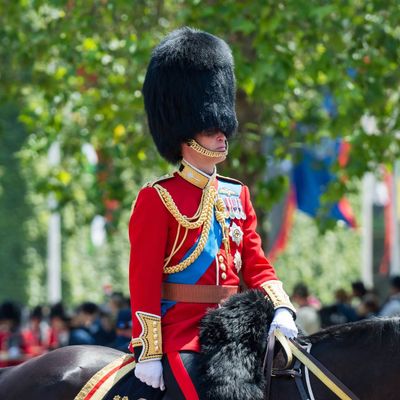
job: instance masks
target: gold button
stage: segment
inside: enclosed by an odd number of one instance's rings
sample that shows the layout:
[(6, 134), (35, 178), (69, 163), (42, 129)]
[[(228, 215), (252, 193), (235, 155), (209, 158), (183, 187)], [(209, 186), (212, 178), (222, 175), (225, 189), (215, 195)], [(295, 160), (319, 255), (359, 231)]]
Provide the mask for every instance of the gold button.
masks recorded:
[(159, 351), (159, 347), (157, 346), (155, 346), (155, 351)]
[(227, 276), (225, 272), (224, 271), (221, 275), (221, 277), (224, 281), (225, 280)]
[(159, 343), (158, 340), (155, 340), (154, 343), (155, 346), (158, 346)]
[(157, 331), (157, 328), (153, 328), (153, 333), (157, 333), (158, 329)]
[(223, 262), (224, 261), (224, 257), (221, 255), (219, 255), (218, 260), (219, 262)]
[(226, 267), (224, 263), (222, 263), (221, 262), (220, 267), (222, 271), (226, 271)]
[(158, 334), (153, 334), (154, 339), (158, 339)]
[(157, 322), (155, 321), (153, 321), (153, 326), (156, 327), (157, 326)]

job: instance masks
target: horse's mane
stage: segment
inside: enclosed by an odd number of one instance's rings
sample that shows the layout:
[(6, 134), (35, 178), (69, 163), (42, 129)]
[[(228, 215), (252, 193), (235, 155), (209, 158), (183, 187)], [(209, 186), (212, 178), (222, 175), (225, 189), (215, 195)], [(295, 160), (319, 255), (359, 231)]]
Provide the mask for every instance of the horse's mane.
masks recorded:
[(383, 343), (387, 346), (397, 346), (400, 339), (400, 318), (374, 318), (372, 319), (364, 320), (330, 327), (307, 337), (305, 339), (313, 344), (315, 344), (331, 340), (339, 342), (356, 343), (363, 345), (373, 344), (380, 347)]

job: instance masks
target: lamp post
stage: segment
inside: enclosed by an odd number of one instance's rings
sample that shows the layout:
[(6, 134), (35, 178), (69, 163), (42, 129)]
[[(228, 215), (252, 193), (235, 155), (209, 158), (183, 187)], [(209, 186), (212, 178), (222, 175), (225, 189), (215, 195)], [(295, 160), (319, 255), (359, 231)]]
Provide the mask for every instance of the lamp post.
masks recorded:
[(391, 183), (391, 204), (390, 202), (391, 210), (391, 215), (392, 217), (390, 223), (392, 224), (391, 229), (392, 235), (391, 246), (390, 273), (392, 276), (396, 275), (400, 275), (400, 256), (399, 241), (398, 208), (398, 202), (397, 183), (399, 172), (399, 163), (397, 160), (394, 165), (392, 178)]
[(365, 173), (362, 183), (362, 224), (361, 229), (362, 239), (361, 250), (362, 254), (361, 261), (362, 259), (361, 273), (364, 284), (368, 287), (373, 287), (374, 282), (373, 279), (373, 242), (372, 238), (373, 226), (373, 198), (375, 179), (373, 173)]
[[(51, 193), (48, 198), (48, 202), (50, 213), (48, 228), (47, 245), (47, 296), (49, 304), (53, 304), (58, 302), (62, 299), (61, 284), (61, 221), (60, 214), (57, 210), (58, 203), (53, 193)], [(59, 165), (61, 156), (60, 153), (60, 143), (56, 140), (50, 147), (48, 153), (48, 162), (50, 167), (55, 167)]]

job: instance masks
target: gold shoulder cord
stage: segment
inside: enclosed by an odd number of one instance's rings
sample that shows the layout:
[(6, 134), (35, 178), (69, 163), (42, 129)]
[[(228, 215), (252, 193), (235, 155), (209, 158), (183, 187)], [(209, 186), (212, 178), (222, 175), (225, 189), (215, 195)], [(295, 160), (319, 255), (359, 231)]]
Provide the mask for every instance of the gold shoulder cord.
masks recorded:
[[(214, 186), (209, 186), (203, 191), (203, 195), (198, 209), (193, 217), (188, 217), (180, 213), (174, 201), (168, 191), (160, 185), (154, 185), (163, 203), (178, 223), (178, 229), (177, 236), (178, 237), (181, 226), (186, 229), (185, 234), (177, 249), (177, 239), (176, 237), (175, 242), (171, 254), (166, 258), (163, 270), (165, 274), (170, 274), (182, 271), (194, 262), (199, 256), (204, 249), (211, 227), (213, 219), (213, 214), (214, 204), (216, 207), (216, 217), (218, 221), (223, 229), (224, 243), (226, 251), (229, 249), (229, 241), (225, 226), (224, 215), (224, 204), (217, 200), (217, 192)], [(172, 266), (167, 266), (173, 255), (178, 251), (186, 237), (188, 229), (196, 229), (203, 226), (199, 241), (196, 247), (189, 257), (177, 264)]]
[[(167, 266), (167, 264), (170, 260), (171, 256), (165, 261), (167, 261), (164, 265), (164, 273), (169, 274), (179, 272), (185, 269), (196, 260), (201, 253), (205, 246), (206, 242), (211, 226), (213, 211), (213, 206), (217, 193), (214, 187), (211, 186), (206, 188), (203, 193), (199, 208), (193, 217), (189, 218), (181, 214), (171, 196), (166, 189), (159, 185), (155, 185), (154, 187), (157, 191), (163, 203), (171, 214), (175, 218), (179, 225), (187, 229), (196, 229), (203, 225), (202, 232), (197, 246), (190, 256), (178, 264), (173, 266)], [(177, 240), (175, 242), (174, 248), (176, 246)], [(178, 250), (173, 251), (171, 254), (177, 251)]]
[(223, 241), (226, 257), (230, 257), (230, 252), (229, 231), (229, 227), (225, 222), (225, 207), (224, 203), (222, 199), (218, 197), (216, 203), (216, 218), (222, 228), (223, 236), (222, 243)]
[[(199, 208), (196, 213), (193, 217), (189, 218), (180, 213), (173, 199), (169, 193), (166, 189), (159, 185), (155, 185), (154, 187), (157, 191), (162, 201), (168, 210), (177, 221), (181, 225), (185, 228), (190, 229), (196, 229), (203, 225), (208, 216), (209, 216), (207, 212), (210, 207), (212, 212), (212, 207), (215, 200), (216, 195), (216, 191), (214, 187), (209, 187), (204, 190), (202, 198), (200, 204)], [(193, 223), (193, 219), (198, 219)]]

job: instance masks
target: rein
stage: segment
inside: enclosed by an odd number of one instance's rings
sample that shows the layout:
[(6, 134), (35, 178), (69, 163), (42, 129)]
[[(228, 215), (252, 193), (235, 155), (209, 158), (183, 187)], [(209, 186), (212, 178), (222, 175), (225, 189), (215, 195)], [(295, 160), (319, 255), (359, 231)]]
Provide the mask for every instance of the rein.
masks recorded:
[(263, 366), (263, 371), (265, 372), (266, 380), (266, 387), (264, 391), (264, 400), (268, 400), (269, 399), (272, 377), (287, 377), (294, 378), (302, 400), (309, 400), (302, 381), (301, 366), (300, 360), (296, 359), (292, 369), (288, 368), (293, 364), (293, 356), (287, 342), (282, 342), (281, 345), (284, 351), (286, 358), (286, 365), (281, 369), (273, 369), (275, 340), (275, 335), (270, 335), (268, 339), (267, 348), (265, 355)]
[[(301, 363), (307, 368), (326, 386), (341, 400), (359, 400), (359, 398), (349, 389), (334, 375), (330, 371), (292, 339), (288, 340), (279, 330), (275, 330), (274, 335), (270, 335), (268, 342), (267, 349), (264, 361), (264, 370), (266, 374), (266, 381), (265, 400), (269, 398), (271, 382), (273, 376), (288, 376), (294, 378), (302, 400), (307, 400), (310, 398), (307, 394), (302, 380)], [(274, 354), (275, 337), (281, 344), (287, 356), (287, 362), (285, 367), (281, 370), (274, 370), (272, 366)], [(293, 369), (287, 369), (291, 363), (292, 355), (294, 355), (296, 359)]]

